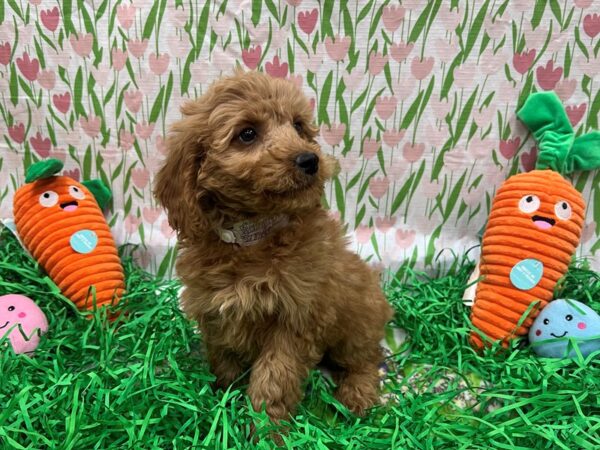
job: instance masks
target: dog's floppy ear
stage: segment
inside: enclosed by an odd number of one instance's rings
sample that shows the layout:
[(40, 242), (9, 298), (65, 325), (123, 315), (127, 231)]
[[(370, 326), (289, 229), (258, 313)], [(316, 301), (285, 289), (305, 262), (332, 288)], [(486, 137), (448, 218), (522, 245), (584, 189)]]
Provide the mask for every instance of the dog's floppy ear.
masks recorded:
[(205, 148), (201, 141), (201, 137), (198, 132), (198, 125), (199, 117), (195, 114), (196, 110), (193, 105), (187, 105), (182, 108), (182, 113), (186, 116), (173, 126), (166, 142), (168, 153), (164, 164), (155, 177), (154, 194), (158, 201), (167, 211), (169, 223), (174, 230), (182, 237), (189, 237), (193, 235), (195, 226), (200, 218), (199, 201), (202, 191), (197, 181), (201, 163), (205, 155)]

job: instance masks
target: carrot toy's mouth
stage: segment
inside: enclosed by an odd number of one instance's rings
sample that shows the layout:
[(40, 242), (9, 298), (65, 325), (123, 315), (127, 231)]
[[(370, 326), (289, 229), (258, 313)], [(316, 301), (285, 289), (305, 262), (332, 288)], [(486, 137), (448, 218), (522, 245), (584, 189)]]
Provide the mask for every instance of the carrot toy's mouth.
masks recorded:
[(70, 212), (76, 210), (78, 207), (78, 202), (74, 201), (69, 201), (71, 202), (61, 203), (60, 206), (64, 211)]
[(555, 220), (553, 219), (537, 215), (532, 216), (532, 220), (537, 227), (543, 230), (545, 230), (550, 228), (555, 225)]
[(1, 329), (5, 328), (9, 323), (9, 321), (5, 321), (7, 322), (2, 326), (0, 328)]

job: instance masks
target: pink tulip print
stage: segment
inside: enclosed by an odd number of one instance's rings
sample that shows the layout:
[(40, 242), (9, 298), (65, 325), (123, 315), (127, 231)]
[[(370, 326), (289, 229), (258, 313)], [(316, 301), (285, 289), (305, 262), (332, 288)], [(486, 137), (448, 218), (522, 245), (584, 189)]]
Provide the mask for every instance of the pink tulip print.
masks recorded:
[(40, 11), (40, 19), (45, 28), (52, 32), (56, 31), (60, 22), (60, 11), (56, 6), (51, 9), (45, 10)]
[(298, 24), (301, 30), (309, 36), (314, 30), (317, 22), (318, 16), (318, 9), (315, 8), (310, 11), (302, 11), (298, 12)]
[(375, 225), (377, 230), (383, 233), (387, 233), (388, 231), (392, 229), (397, 220), (396, 217), (377, 217), (375, 220)]
[(424, 143), (405, 143), (403, 147), (403, 156), (406, 161), (413, 163), (419, 161), (422, 157), (424, 153), (425, 147)]
[(567, 115), (572, 126), (576, 127), (585, 115), (587, 108), (587, 103), (583, 103), (579, 105), (570, 105), (565, 108)]
[(398, 102), (396, 98), (392, 96), (388, 97), (381, 97), (381, 96), (377, 98), (376, 103), (375, 109), (378, 115), (382, 120), (386, 120), (390, 118), (394, 113)]
[(468, 149), (472, 157), (476, 160), (482, 160), (491, 157), (494, 146), (493, 142), (490, 138), (482, 139), (478, 137), (474, 137), (469, 144), (469, 148)]
[[(306, 94), (322, 151), (338, 159), (340, 172), (324, 185), (329, 217), (343, 222), (351, 244), (371, 264), (384, 268), (384, 278), (401, 266), (440, 272), (450, 266), (447, 245), (459, 256), (477, 241), (477, 235), (487, 216), (488, 201), (510, 174), (534, 169), (539, 151), (515, 113), (530, 92), (554, 91), (563, 102), (570, 122), (578, 134), (597, 129), (600, 55), (600, 15), (598, 0), (425, 2), (420, 0), (337, 2), (228, 0), (213, 2), (155, 2), (140, 0), (72, 3), (69, 15), (68, 3), (37, 0), (10, 1), (1, 6), (0, 41), (0, 137), (6, 148), (0, 151), (0, 178), (8, 181), (0, 196), (0, 210), (12, 215), (11, 197), (23, 178), (25, 165), (45, 158), (59, 158), (73, 177), (103, 178), (113, 191), (113, 206), (107, 214), (121, 245), (130, 242), (143, 246), (138, 260), (162, 276), (172, 274), (176, 237), (165, 212), (158, 209), (152, 194), (153, 178), (172, 148), (168, 141), (172, 124), (182, 117), (181, 106), (202, 96), (216, 79), (237, 70), (258, 71), (293, 84)], [(588, 257), (600, 244), (599, 228), (588, 226), (577, 256)], [(592, 203), (600, 194), (595, 177), (581, 178), (581, 187)], [(588, 208), (585, 223), (600, 223), (594, 208)]]
[(9, 64), (11, 57), (11, 47), (10, 43), (6, 42), (4, 43), (0, 43), (0, 64), (4, 65), (5, 66)]
[(574, 0), (574, 3), (578, 8), (585, 9), (590, 7), (594, 1), (595, 0)]
[(132, 234), (136, 232), (141, 222), (140, 218), (137, 217), (130, 214), (125, 218), (124, 223), (124, 227), (127, 233)]
[(346, 124), (331, 124), (331, 127), (324, 124), (321, 128), (321, 135), (326, 143), (332, 146), (338, 146), (342, 140), (346, 130)]
[(387, 177), (375, 177), (370, 180), (369, 185), (369, 190), (372, 196), (376, 199), (381, 199), (385, 195), (389, 188), (390, 182)]
[(583, 24), (583, 28), (585, 33), (592, 39), (596, 37), (600, 32), (600, 14), (595, 13), (593, 14), (589, 14), (584, 17)]
[(389, 5), (391, 6), (384, 7), (382, 17), (384, 27), (388, 32), (393, 33), (399, 28), (401, 23), (404, 18), (406, 10), (401, 6), (395, 5), (397, 6)]
[(388, 176), (392, 182), (397, 182), (403, 179), (409, 169), (409, 165), (405, 162), (401, 160), (398, 156), (391, 161), (390, 165), (386, 166), (386, 171)]
[(540, 87), (544, 90), (553, 90), (560, 79), (562, 75), (563, 71), (562, 67), (558, 67), (554, 68), (554, 62), (549, 59), (545, 66), (541, 66), (536, 69), (537, 80)]
[(157, 54), (153, 52), (149, 56), (148, 60), (150, 69), (155, 75), (162, 75), (168, 70), (170, 60), (170, 56), (166, 53), (161, 54)]
[(20, 144), (24, 142), (25, 138), (25, 126), (23, 123), (19, 123), (12, 126), (8, 127), (8, 133), (10, 137), (15, 143)]
[(118, 71), (122, 70), (125, 66), (128, 58), (127, 53), (126, 51), (118, 49), (119, 48), (114, 48), (112, 51), (112, 67), (117, 71)]
[(363, 245), (367, 243), (370, 240), (373, 233), (373, 229), (367, 226), (363, 225), (359, 225), (355, 231), (355, 235), (358, 243)]
[(390, 53), (392, 57), (395, 61), (400, 62), (406, 60), (411, 53), (414, 47), (414, 43), (399, 42), (392, 44), (390, 49)]
[(37, 77), (37, 81), (42, 88), (47, 90), (51, 90), (54, 88), (56, 81), (56, 77), (54, 72), (50, 70), (43, 70), (39, 72)]
[(17, 58), (16, 62), (19, 69), (22, 74), (26, 79), (30, 81), (34, 81), (37, 79), (40, 68), (39, 60), (35, 58), (31, 58), (27, 53), (23, 53), (22, 57)]
[(51, 147), (51, 141), (49, 138), (45, 137), (39, 132), (29, 140), (32, 147), (40, 157), (45, 158), (49, 156)]
[(523, 74), (527, 73), (531, 67), (536, 56), (536, 51), (537, 50), (533, 49), (526, 52), (519, 53), (515, 53), (513, 57), (513, 65), (515, 69), (518, 73)]
[(134, 5), (129, 4), (122, 4), (117, 7), (117, 18), (120, 25), (123, 29), (128, 30), (133, 25), (135, 18), (136, 13), (136, 9)]
[(347, 36), (345, 37), (336, 36), (335, 38), (327, 37), (325, 40), (325, 46), (327, 53), (332, 60), (337, 62), (343, 60), (346, 56), (348, 52), (351, 42), (351, 38)]
[(102, 64), (97, 67), (91, 67), (90, 71), (97, 85), (103, 88), (107, 88), (108, 86), (110, 70), (108, 66)]
[(444, 154), (443, 160), (444, 162), (444, 167), (451, 171), (459, 171), (464, 169), (471, 161), (470, 156), (468, 152), (462, 149), (454, 149)]
[(134, 185), (139, 189), (144, 189), (148, 185), (150, 178), (150, 174), (148, 170), (144, 168), (136, 168), (132, 170), (132, 180)]
[(421, 183), (420, 192), (428, 199), (434, 199), (441, 191), (441, 187), (438, 181), (430, 181), (426, 180)]
[(132, 56), (138, 59), (142, 57), (145, 53), (148, 46), (148, 39), (140, 40), (135, 39), (129, 41), (127, 45), (128, 49)]
[(406, 249), (412, 246), (416, 239), (416, 230), (408, 230), (398, 229), (395, 236), (397, 246), (402, 249)]
[(354, 70), (351, 74), (345, 73), (342, 78), (347, 89), (352, 92), (356, 91), (361, 85), (364, 78), (364, 73), (362, 73), (358, 70)]
[(102, 119), (99, 117), (91, 115), (87, 117), (82, 117), (79, 122), (81, 127), (85, 134), (92, 138), (98, 137), (100, 131)]
[(288, 73), (288, 62), (280, 62), (279, 57), (275, 56), (272, 61), (265, 64), (265, 69), (268, 74), (273, 77), (278, 78), (285, 78)]
[(53, 94), (53, 103), (57, 110), (64, 114), (65, 114), (69, 111), (71, 102), (71, 97), (69, 91), (61, 94)]
[[(458, 50), (458, 44), (456, 39), (449, 41), (445, 38), (437, 38), (434, 43), (436, 52), (435, 53), (438, 60), (444, 63), (449, 63), (454, 59), (456, 54)], [(486, 63), (486, 60), (482, 60), (482, 65)]]
[(52, 148), (49, 152), (49, 157), (52, 158), (57, 159), (63, 162), (64, 163), (67, 159), (67, 153), (65, 149), (63, 148)]
[(564, 79), (556, 83), (554, 90), (561, 100), (564, 102), (568, 101), (573, 95), (577, 87), (578, 82), (574, 79)]
[(341, 172), (345, 174), (349, 174), (352, 173), (357, 166), (358, 165), (358, 161), (356, 157), (355, 156), (347, 155), (347, 156), (339, 158), (338, 157), (338, 161), (340, 168)]
[(538, 154), (538, 150), (537, 146), (533, 146), (528, 152), (522, 152), (521, 157), (521, 164), (525, 172), (528, 172), (534, 169), (537, 159)]
[(138, 113), (142, 105), (143, 98), (143, 94), (138, 90), (132, 90), (124, 92), (124, 102), (127, 109), (133, 113)]
[(261, 46), (257, 44), (257, 46), (242, 50), (242, 59), (245, 65), (251, 70), (256, 69), (260, 61), (262, 52)]
[(392, 129), (384, 131), (382, 137), (384, 143), (390, 147), (396, 147), (406, 134), (406, 130), (401, 130)]
[(145, 140), (149, 139), (153, 132), (155, 127), (154, 123), (141, 122), (137, 124), (136, 123), (135, 129), (136, 135)]
[(80, 35), (72, 34), (69, 39), (74, 53), (83, 58), (88, 57), (91, 53), (94, 41), (94, 38), (92, 34), (82, 34)]
[(499, 144), (499, 150), (501, 155), (506, 159), (510, 159), (514, 157), (518, 150), (521, 142), (520, 136), (515, 138), (506, 140), (501, 140)]
[(375, 52), (370, 55), (369, 60), (369, 72), (373, 77), (381, 73), (388, 61), (388, 56), (380, 53)]
[(368, 137), (364, 139), (362, 152), (363, 158), (368, 160), (374, 157), (377, 153), (380, 147), (380, 143), (375, 139)]
[(135, 140), (135, 136), (131, 133), (123, 129), (123, 130), (120, 131), (119, 135), (119, 139), (120, 147), (127, 151), (127, 150), (131, 149), (133, 145)]
[(160, 208), (144, 207), (142, 211), (142, 215), (145, 221), (149, 224), (154, 224), (156, 221), (160, 216), (162, 211)]
[(428, 57), (422, 59), (418, 57), (414, 57), (411, 64), (411, 72), (417, 80), (422, 80), (426, 78), (431, 72), (435, 61), (433, 57)]

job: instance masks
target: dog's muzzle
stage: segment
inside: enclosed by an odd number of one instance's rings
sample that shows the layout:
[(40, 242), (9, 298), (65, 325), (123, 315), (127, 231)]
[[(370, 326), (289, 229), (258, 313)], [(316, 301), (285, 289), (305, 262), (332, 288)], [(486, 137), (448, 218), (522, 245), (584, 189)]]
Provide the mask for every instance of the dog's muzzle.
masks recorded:
[(319, 165), (319, 157), (315, 153), (309, 152), (305, 152), (298, 155), (295, 160), (295, 163), (298, 169), (305, 173), (307, 175), (313, 175), (317, 173)]

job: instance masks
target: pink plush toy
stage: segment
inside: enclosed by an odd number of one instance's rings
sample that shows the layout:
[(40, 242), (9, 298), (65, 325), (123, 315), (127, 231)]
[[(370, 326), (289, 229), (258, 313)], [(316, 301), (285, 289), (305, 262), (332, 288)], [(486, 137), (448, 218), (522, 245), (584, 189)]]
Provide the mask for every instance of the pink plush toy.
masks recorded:
[(40, 308), (29, 298), (22, 295), (11, 294), (0, 296), (0, 339), (8, 334), (8, 340), (11, 344), (13, 349), (16, 354), (27, 353), (33, 352), (37, 347), (39, 343), (40, 335), (45, 333), (48, 329), (48, 325), (46, 317)]

